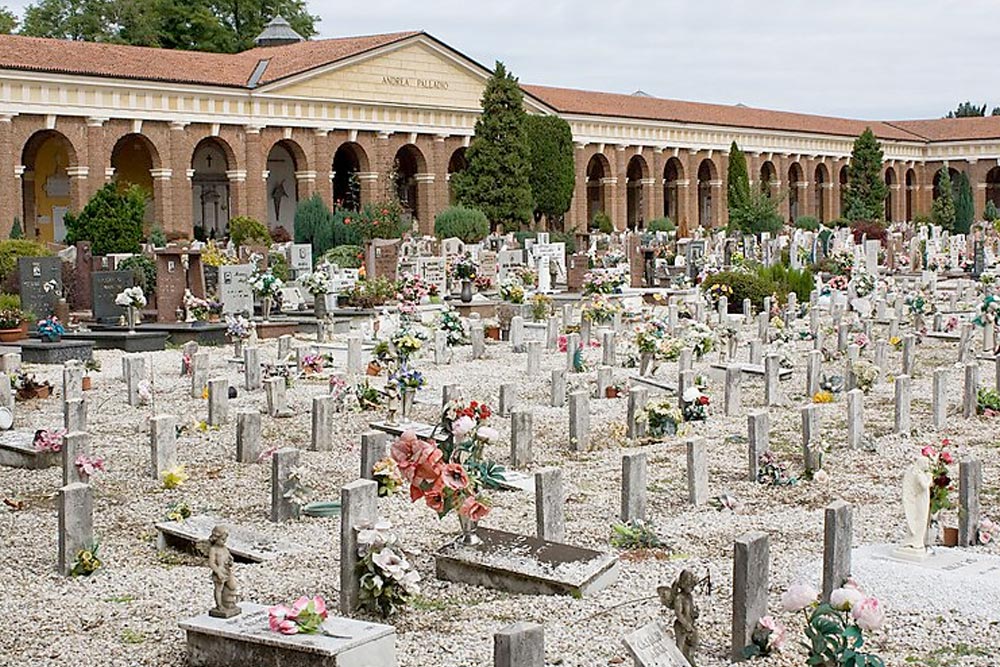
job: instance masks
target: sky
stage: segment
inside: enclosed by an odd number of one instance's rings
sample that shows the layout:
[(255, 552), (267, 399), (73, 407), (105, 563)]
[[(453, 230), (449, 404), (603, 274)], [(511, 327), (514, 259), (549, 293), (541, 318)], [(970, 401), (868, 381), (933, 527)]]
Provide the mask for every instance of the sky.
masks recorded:
[[(310, 11), (320, 16), (320, 38), (422, 29), (485, 66), (501, 59), (523, 82), (622, 93), (642, 90), (657, 97), (767, 108), (874, 120), (940, 117), (966, 99), (1000, 107), (1000, 68), (995, 66), (996, 28), (1000, 4), (997, 0), (762, 0), (498, 0), (494, 2), (467, 0), (367, 0), (359, 2), (309, 0)], [(28, 2), (16, 0), (8, 4), (17, 12)]]

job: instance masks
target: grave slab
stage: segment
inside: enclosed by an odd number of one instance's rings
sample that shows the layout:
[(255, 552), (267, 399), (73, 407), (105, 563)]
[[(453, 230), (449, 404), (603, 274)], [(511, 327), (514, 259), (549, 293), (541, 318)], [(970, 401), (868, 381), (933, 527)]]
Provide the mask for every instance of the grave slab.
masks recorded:
[(255, 321), (259, 339), (275, 339), (283, 335), (293, 335), (297, 332), (298, 324), (295, 320), (288, 320), (273, 318), (269, 321), (265, 322), (258, 318)]
[(88, 341), (92, 343), (94, 349), (118, 349), (128, 353), (156, 351), (164, 351), (169, 334), (158, 332), (138, 332), (129, 333), (125, 331), (91, 331), (87, 332), (68, 333), (63, 335), (63, 341)]
[[(213, 346), (227, 344), (227, 324), (202, 322), (194, 324), (178, 322), (174, 323), (150, 323), (137, 326), (137, 333), (151, 332), (168, 334), (170, 344), (180, 346), (188, 342), (195, 342), (202, 346)], [(116, 331), (124, 334), (125, 329), (121, 327), (97, 324), (91, 326), (94, 331)]]
[(270, 630), (268, 624), (268, 606), (249, 603), (239, 603), (242, 614), (228, 619), (213, 618), (206, 614), (181, 621), (179, 625), (187, 634), (188, 664), (194, 667), (272, 667), (276, 665), (294, 665), (298, 667), (396, 667), (395, 642), (395, 627), (339, 617), (330, 617), (324, 624), (325, 634), (299, 635), (285, 635)]
[(87, 361), (93, 359), (93, 345), (92, 341), (78, 340), (73, 341), (65, 340), (57, 342), (47, 342), (39, 340), (29, 339), (16, 342), (21, 349), (21, 355), (23, 363), (33, 363), (47, 365), (63, 364), (69, 360)]
[(689, 662), (680, 651), (671, 632), (657, 622), (652, 622), (629, 634), (624, 638), (623, 642), (633, 659), (636, 667), (691, 667)]
[(259, 563), (271, 560), (282, 555), (300, 552), (303, 548), (296, 544), (264, 535), (251, 530), (232, 525), (227, 521), (207, 515), (195, 515), (183, 521), (173, 521), (159, 522), (154, 525), (159, 532), (158, 542), (161, 549), (170, 546), (181, 550), (197, 552), (199, 543), (207, 543), (210, 534), (215, 525), (224, 524), (230, 529), (230, 535), (227, 545), (237, 562)]
[(676, 385), (663, 380), (644, 376), (634, 375), (630, 378), (633, 383), (645, 385), (669, 393), (676, 393), (677, 390)]
[[(765, 367), (761, 364), (756, 364), (738, 363), (729, 365), (718, 363), (712, 363), (711, 368), (724, 371), (729, 367), (734, 366), (738, 366), (743, 374), (752, 376), (761, 377), (765, 377)], [(786, 380), (792, 378), (792, 369), (786, 368), (780, 368), (778, 374), (779, 380)]]
[(427, 439), (433, 438), (441, 443), (447, 440), (447, 435), (440, 431), (435, 433), (435, 427), (434, 425), (413, 421), (407, 421), (400, 419), (398, 423), (392, 425), (388, 424), (384, 421), (370, 422), (369, 428), (385, 432), (395, 437), (402, 435), (405, 431), (412, 431), (416, 434), (418, 438)]
[(483, 543), (472, 546), (463, 545), (456, 541), (443, 546), (435, 555), (437, 579), (481, 586), (521, 594), (589, 596), (595, 595), (615, 581), (618, 575), (619, 564), (616, 556), (602, 552), (497, 530), (479, 528), (477, 534)]
[(22, 431), (8, 431), (0, 435), (0, 466), (22, 468), (35, 470), (49, 467), (61, 463), (61, 457), (59, 453), (51, 452), (39, 452), (34, 445), (34, 433)]

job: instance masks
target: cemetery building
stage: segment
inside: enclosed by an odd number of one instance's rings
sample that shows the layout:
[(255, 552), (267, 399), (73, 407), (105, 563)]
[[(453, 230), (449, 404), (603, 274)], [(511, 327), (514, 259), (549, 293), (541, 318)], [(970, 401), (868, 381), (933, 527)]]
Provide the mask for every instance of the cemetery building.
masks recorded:
[[(463, 168), (489, 70), (423, 31), (305, 42), (279, 22), (267, 27), (255, 48), (236, 54), (214, 54), (0, 35), (0, 198), (5, 210), (0, 229), (5, 235), (18, 215), (29, 237), (61, 241), (65, 212), (79, 209), (107, 181), (137, 184), (150, 193), (149, 217), (174, 237), (190, 237), (196, 227), (221, 234), (231, 216), (248, 215), (290, 231), (297, 202), (318, 192), (328, 205), (376, 202), (395, 194), (425, 232), (432, 229), (434, 215), (450, 203), (449, 176)], [(728, 148), (734, 140), (747, 152), (751, 179), (788, 192), (780, 207), (789, 220), (808, 214), (826, 222), (840, 216), (852, 141), (869, 125), (885, 149), (886, 217), (897, 222), (930, 212), (940, 167), (966, 172), (973, 187), (977, 215), (981, 216), (988, 199), (1000, 205), (1000, 117), (905, 121), (861, 121), (731, 106), (523, 85), (528, 113), (558, 114), (570, 123), (576, 144), (576, 189), (566, 228), (583, 229), (598, 211), (605, 211), (620, 230), (666, 215), (678, 223), (682, 231), (726, 224), (725, 193)]]

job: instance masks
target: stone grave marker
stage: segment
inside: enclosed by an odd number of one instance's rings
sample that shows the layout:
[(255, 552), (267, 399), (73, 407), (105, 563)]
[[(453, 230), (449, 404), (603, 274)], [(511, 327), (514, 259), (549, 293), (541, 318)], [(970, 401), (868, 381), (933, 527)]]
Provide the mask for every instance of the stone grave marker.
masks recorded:
[(624, 638), (623, 643), (634, 661), (635, 667), (692, 667), (677, 646), (670, 632), (657, 622), (652, 622), (631, 633)]
[(219, 267), (219, 298), (222, 304), (223, 315), (252, 314), (254, 310), (254, 298), (252, 289), (250, 285), (250, 278), (253, 272), (253, 266), (248, 264), (240, 264), (238, 265), (226, 265)]
[[(22, 309), (33, 313), (35, 321), (52, 315), (57, 300), (63, 293), (61, 258), (55, 257), (20, 257), (18, 261), (18, 275)], [(53, 280), (56, 288), (46, 291), (45, 286)]]
[(117, 324), (126, 313), (126, 309), (116, 304), (115, 300), (118, 294), (134, 284), (134, 274), (130, 271), (99, 271), (91, 274), (91, 292), (92, 306), (94, 319), (100, 323), (111, 324)]

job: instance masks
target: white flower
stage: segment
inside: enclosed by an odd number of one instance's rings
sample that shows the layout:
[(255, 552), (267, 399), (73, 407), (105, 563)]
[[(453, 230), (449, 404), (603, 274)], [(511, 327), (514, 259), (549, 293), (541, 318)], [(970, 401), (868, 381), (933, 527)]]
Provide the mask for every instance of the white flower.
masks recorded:
[(460, 439), (470, 432), (475, 426), (474, 420), (470, 417), (464, 415), (452, 423), (452, 432), (456, 439)]
[(406, 572), (409, 568), (409, 565), (405, 559), (395, 553), (392, 549), (385, 548), (372, 556), (372, 562), (384, 572), (394, 579), (398, 580), (403, 577)]
[(813, 481), (820, 483), (826, 483), (829, 479), (829, 474), (825, 470), (821, 469), (813, 473)]
[(701, 393), (697, 387), (691, 386), (685, 390), (682, 397), (684, 402), (688, 403), (692, 403), (696, 401), (701, 395)]
[(481, 426), (477, 432), (477, 436), (482, 440), (492, 443), (498, 442), (500, 438), (499, 433), (496, 429), (486, 426)]
[(856, 605), (861, 603), (865, 598), (865, 594), (854, 586), (848, 584), (831, 592), (830, 603), (835, 609), (844, 610), (853, 609)]
[(399, 581), (400, 584), (405, 591), (411, 595), (416, 595), (420, 593), (420, 588), (418, 584), (420, 577), (419, 573), (415, 570), (409, 570)]

